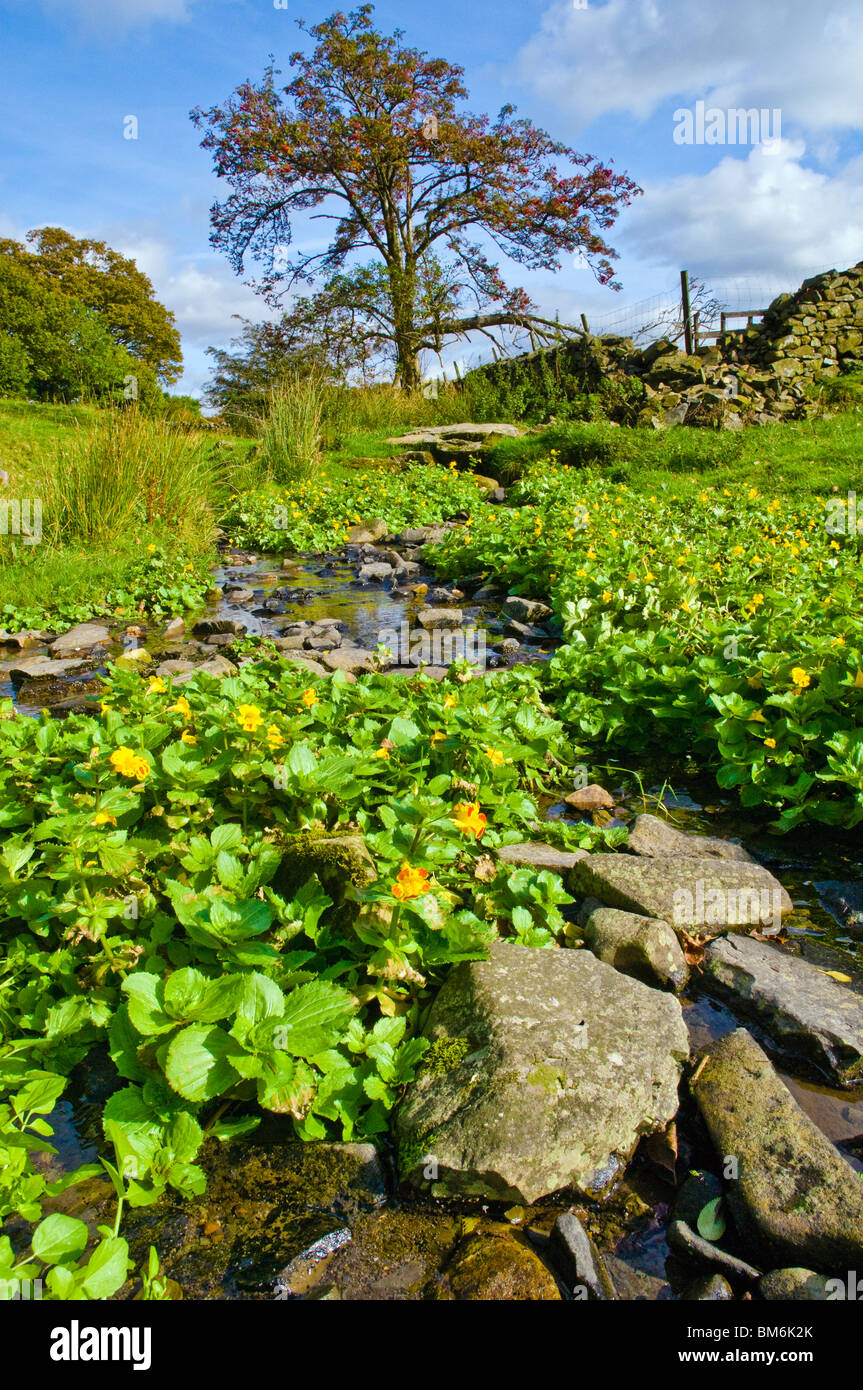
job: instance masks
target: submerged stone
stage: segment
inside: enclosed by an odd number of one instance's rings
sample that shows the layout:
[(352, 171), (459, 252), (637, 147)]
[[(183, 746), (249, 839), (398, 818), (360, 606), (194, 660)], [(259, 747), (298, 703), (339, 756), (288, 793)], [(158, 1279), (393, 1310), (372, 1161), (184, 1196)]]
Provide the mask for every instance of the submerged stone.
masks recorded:
[(436, 1281), (434, 1293), (438, 1300), (502, 1301), (559, 1301), (561, 1296), (554, 1277), (535, 1253), (508, 1235), (484, 1233), (470, 1235), (460, 1243), (441, 1277)]

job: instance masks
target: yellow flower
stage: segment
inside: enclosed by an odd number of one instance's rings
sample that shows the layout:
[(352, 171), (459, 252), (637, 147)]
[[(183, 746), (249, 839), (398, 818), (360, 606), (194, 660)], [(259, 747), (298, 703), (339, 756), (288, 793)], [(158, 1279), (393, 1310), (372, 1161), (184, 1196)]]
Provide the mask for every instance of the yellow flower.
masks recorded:
[(750, 500), (755, 500), (758, 495), (756, 488), (752, 487), (749, 491), (748, 496)]
[(170, 706), (168, 712), (178, 712), (185, 718), (191, 718), (191, 708), (185, 697), (180, 695), (174, 705)]
[(655, 576), (652, 572), (648, 571), (645, 576), (645, 580), (649, 583), (655, 581)]
[(748, 722), (767, 722), (765, 717), (759, 709), (750, 714)]
[(145, 694), (150, 695), (156, 693), (164, 693), (167, 688), (165, 683), (160, 677), (152, 677)]
[(451, 709), (455, 707), (457, 703), (457, 698), (451, 694), (445, 697), (443, 704), (444, 709)]
[(123, 776), (138, 780), (142, 780), (150, 774), (151, 769), (147, 759), (137, 754), (131, 749), (126, 746), (120, 746), (110, 757), (109, 761), (115, 769)]
[(732, 554), (736, 557), (740, 557), (744, 552), (743, 546), (739, 545), (734, 546), (732, 550)]
[(602, 595), (603, 601), (607, 603), (612, 601), (613, 595), (611, 591), (605, 590)]
[(502, 765), (505, 761), (504, 756), (501, 752), (490, 747), (485, 747), (484, 751), (492, 763), (496, 767)]
[(446, 736), (442, 731), (436, 730), (432, 735), (430, 741), (432, 745), (444, 740)]
[(811, 682), (811, 677), (802, 667), (796, 667), (792, 669), (791, 676), (795, 686), (802, 689), (808, 687)]
[(313, 688), (307, 688), (303, 693), (301, 699), (303, 704), (310, 709), (319, 702), (317, 695)]
[(389, 760), (390, 758), (390, 753), (388, 748), (382, 746), (375, 750), (373, 755), (376, 759)]
[(285, 740), (279, 729), (275, 725), (271, 724), (267, 730), (267, 742), (272, 750), (284, 744)]
[(455, 807), (455, 813), (452, 818), (453, 823), (464, 835), (473, 834), (477, 840), (482, 836), (487, 823), (487, 816), (480, 811), (478, 802), (458, 803)]
[(185, 745), (190, 746), (197, 744), (197, 736), (193, 735), (190, 730), (187, 729), (182, 731), (181, 736), (181, 740)]
[(243, 704), (239, 704), (236, 713), (236, 718), (244, 732), (255, 733), (263, 721), (263, 716), (258, 706)]
[(768, 737), (764, 741), (766, 747), (773, 749), (776, 747), (776, 740)]
[(117, 822), (115, 817), (105, 812), (98, 812), (91, 822), (94, 825), (110, 824), (116, 826)]
[(430, 890), (428, 870), (421, 868), (414, 868), (405, 862), (391, 887), (392, 895), (397, 899), (401, 900), (413, 898), (423, 895)]
[(151, 554), (155, 552), (156, 548), (155, 544), (148, 544), (147, 548), (147, 552)]

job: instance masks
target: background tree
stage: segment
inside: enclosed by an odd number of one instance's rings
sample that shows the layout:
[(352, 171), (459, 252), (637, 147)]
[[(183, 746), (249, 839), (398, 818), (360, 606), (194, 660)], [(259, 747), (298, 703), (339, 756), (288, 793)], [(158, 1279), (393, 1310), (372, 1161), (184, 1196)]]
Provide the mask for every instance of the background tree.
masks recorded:
[(26, 240), (35, 248), (31, 251), (17, 241), (0, 241), (0, 252), (17, 260), (41, 283), (59, 290), (98, 314), (116, 344), (138, 361), (151, 369), (157, 380), (166, 385), (178, 380), (182, 364), (182, 351), (173, 313), (156, 299), (151, 281), (132, 261), (100, 241), (74, 238), (62, 228), (46, 227), (28, 232)]
[[(565, 327), (539, 316), (524, 289), (508, 287), (495, 263), (499, 252), (528, 269), (559, 270), (561, 255), (582, 251), (601, 283), (613, 283), (612, 250), (602, 238), (622, 207), (641, 191), (628, 177), (561, 144), (505, 106), (495, 121), (459, 109), (467, 94), (461, 68), (401, 46), (402, 30), (385, 37), (372, 26), (373, 7), (367, 3), (347, 16), (340, 12), (308, 31), (316, 43), (312, 54), (294, 53), (288, 62), (297, 75), (280, 94), (272, 65), (258, 85), (242, 84), (224, 106), (192, 112), (218, 175), (232, 186), (230, 197), (212, 207), (212, 244), (227, 253), (238, 274), (249, 256), (263, 268), (257, 286), (274, 305), (300, 281), (324, 286), (317, 292), (353, 318), (362, 344), (394, 361), (397, 381), (411, 389), (420, 382), (419, 354), (476, 331), (493, 336), (502, 328), (526, 328), (542, 341), (550, 341)], [(326, 250), (291, 250), (294, 218), (301, 213), (335, 224)]]

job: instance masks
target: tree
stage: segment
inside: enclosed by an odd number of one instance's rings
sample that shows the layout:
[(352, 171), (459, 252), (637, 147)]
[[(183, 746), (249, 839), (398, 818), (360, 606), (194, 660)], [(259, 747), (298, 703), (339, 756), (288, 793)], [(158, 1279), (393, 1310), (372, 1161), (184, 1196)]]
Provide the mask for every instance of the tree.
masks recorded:
[[(495, 121), (459, 109), (467, 94), (461, 68), (401, 45), (403, 30), (386, 37), (372, 27), (373, 5), (365, 4), (347, 16), (339, 12), (307, 31), (316, 42), (312, 54), (292, 53), (289, 62), (296, 75), (280, 94), (272, 64), (258, 85), (243, 83), (224, 106), (192, 112), (218, 175), (231, 185), (231, 195), (211, 209), (212, 245), (226, 252), (238, 274), (249, 256), (263, 268), (257, 286), (274, 305), (298, 283), (323, 284), (321, 294), (355, 317), (358, 335), (372, 353), (382, 351), (395, 361), (396, 379), (409, 389), (420, 383), (419, 354), (476, 331), (495, 338), (501, 329), (526, 329), (542, 341), (552, 341), (564, 327), (538, 315), (524, 289), (508, 287), (493, 260), (499, 252), (528, 269), (560, 269), (560, 255), (582, 251), (600, 282), (613, 284), (612, 250), (602, 238), (622, 207), (641, 191), (627, 176), (554, 140), (506, 105)], [(334, 225), (326, 250), (291, 250), (294, 218), (303, 212)], [(565, 161), (574, 172), (559, 171)]]
[(163, 384), (173, 383), (179, 376), (182, 365), (181, 345), (173, 314), (155, 298), (152, 283), (136, 264), (100, 241), (74, 238), (62, 228), (47, 227), (30, 231), (25, 239), (36, 248), (32, 252), (19, 243), (7, 240), (0, 242), (0, 251), (15, 258), (41, 283), (56, 288), (96, 312), (107, 327), (114, 342), (139, 362), (148, 366)]

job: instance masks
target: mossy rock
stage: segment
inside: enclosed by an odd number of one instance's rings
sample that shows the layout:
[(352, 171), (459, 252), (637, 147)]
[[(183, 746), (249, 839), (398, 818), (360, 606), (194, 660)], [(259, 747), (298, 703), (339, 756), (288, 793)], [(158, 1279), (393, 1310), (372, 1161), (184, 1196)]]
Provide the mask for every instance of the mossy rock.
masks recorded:
[(274, 890), (289, 900), (312, 876), (316, 876), (327, 893), (339, 904), (343, 903), (347, 887), (363, 888), (377, 878), (374, 862), (361, 835), (353, 833), (330, 835), (307, 831), (285, 840), (283, 861), (273, 881)]

